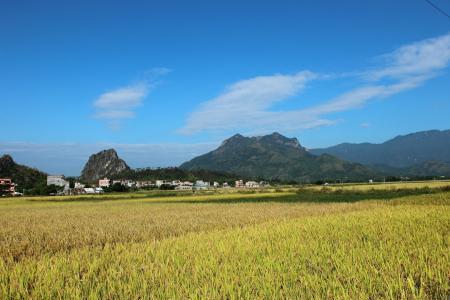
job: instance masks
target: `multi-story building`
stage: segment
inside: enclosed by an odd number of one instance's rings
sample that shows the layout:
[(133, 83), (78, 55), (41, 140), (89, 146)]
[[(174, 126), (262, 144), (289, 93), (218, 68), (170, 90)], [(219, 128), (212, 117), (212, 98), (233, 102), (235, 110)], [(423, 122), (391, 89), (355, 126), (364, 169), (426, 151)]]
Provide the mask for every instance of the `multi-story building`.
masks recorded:
[(100, 179), (98, 183), (99, 187), (109, 187), (110, 185), (110, 180), (107, 178), (103, 178), (105, 179)]
[(0, 178), (0, 195), (13, 195), (15, 192), (15, 183), (12, 182), (12, 179), (8, 178)]
[(237, 180), (239, 181), (235, 181), (235, 187), (238, 188), (244, 188), (244, 184), (243, 180)]

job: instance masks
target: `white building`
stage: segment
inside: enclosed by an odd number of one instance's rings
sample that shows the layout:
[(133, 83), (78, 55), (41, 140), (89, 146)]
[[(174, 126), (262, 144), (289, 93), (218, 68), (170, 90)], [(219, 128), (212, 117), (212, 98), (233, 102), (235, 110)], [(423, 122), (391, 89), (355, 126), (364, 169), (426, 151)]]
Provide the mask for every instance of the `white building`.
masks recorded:
[(186, 185), (182, 184), (177, 186), (176, 185), (175, 190), (191, 190), (193, 189), (192, 185)]
[(84, 188), (84, 192), (87, 194), (95, 194), (95, 189), (93, 188)]
[(99, 194), (104, 193), (103, 189), (100, 187), (98, 188), (84, 188), (84, 193), (89, 194)]
[(209, 188), (210, 185), (209, 182), (205, 182), (201, 180), (197, 180), (195, 184), (194, 183), (194, 188), (197, 189), (205, 189)]
[(220, 186), (218, 182), (213, 182), (213, 186), (214, 188), (218, 188)]
[(239, 181), (235, 181), (235, 187), (238, 188), (244, 188), (244, 184), (243, 180), (237, 180)]
[(171, 182), (171, 185), (174, 186), (179, 186), (183, 183), (179, 180), (175, 180)]
[(50, 175), (48, 176), (47, 177), (47, 186), (52, 184), (56, 186), (64, 187), (68, 189), (69, 187), (69, 182), (65, 180), (63, 175)]
[(136, 187), (139, 188), (150, 187), (155, 185), (150, 181), (136, 181)]
[(158, 188), (162, 186), (161, 185), (165, 184), (164, 183), (164, 181), (162, 180), (156, 180), (155, 184)]
[(112, 181), (112, 185), (113, 185), (118, 183), (124, 186), (131, 187), (135, 186), (137, 184), (134, 181), (130, 180), (114, 180)]
[(75, 182), (74, 187), (75, 189), (79, 189), (84, 188), (85, 185), (80, 183), (81, 182)]
[(245, 183), (245, 187), (248, 188), (259, 188), (260, 186), (258, 182), (253, 181), (249, 181)]

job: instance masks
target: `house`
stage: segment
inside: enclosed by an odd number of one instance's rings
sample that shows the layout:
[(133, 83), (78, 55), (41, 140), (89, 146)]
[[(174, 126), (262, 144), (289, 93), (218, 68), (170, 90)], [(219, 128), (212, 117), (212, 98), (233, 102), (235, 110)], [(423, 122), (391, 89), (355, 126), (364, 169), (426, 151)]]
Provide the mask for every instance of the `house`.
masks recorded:
[(156, 186), (151, 182), (153, 181), (136, 181), (136, 187), (138, 188), (142, 188)]
[(187, 185), (181, 184), (177, 186), (176, 185), (175, 190), (192, 190), (193, 188), (193, 186), (191, 185)]
[(218, 188), (220, 186), (218, 182), (213, 182), (213, 186), (214, 188)]
[(159, 189), (164, 183), (164, 181), (162, 180), (156, 180), (155, 184)]
[(230, 188), (229, 184), (226, 182), (225, 181), (222, 185), (223, 188)]
[(175, 180), (171, 182), (171, 185), (174, 186), (180, 186), (182, 184), (180, 180)]
[(194, 188), (197, 189), (205, 189), (209, 188), (210, 185), (209, 182), (205, 182), (201, 180), (197, 180), (195, 184), (194, 183)]
[(113, 185), (118, 183), (124, 186), (131, 187), (135, 186), (137, 184), (134, 181), (130, 180), (113, 180), (112, 183)]
[(98, 183), (98, 186), (101, 187), (109, 187), (110, 185), (110, 180), (107, 178), (103, 178), (105, 179), (100, 179)]
[(69, 187), (69, 182), (65, 180), (64, 176), (62, 175), (51, 175), (47, 176), (47, 186), (52, 185), (63, 187), (66, 189), (70, 188)]
[(80, 183), (81, 182), (75, 182), (74, 185), (75, 190), (76, 189), (80, 189), (84, 188), (85, 185)]
[(258, 182), (252, 181), (248, 181), (245, 183), (245, 187), (248, 188), (259, 188), (260, 186)]
[(0, 178), (0, 195), (14, 195), (15, 193), (15, 183), (12, 182), (12, 179), (8, 178)]
[(238, 188), (244, 188), (244, 184), (243, 180), (237, 180), (239, 181), (235, 181), (235, 187)]

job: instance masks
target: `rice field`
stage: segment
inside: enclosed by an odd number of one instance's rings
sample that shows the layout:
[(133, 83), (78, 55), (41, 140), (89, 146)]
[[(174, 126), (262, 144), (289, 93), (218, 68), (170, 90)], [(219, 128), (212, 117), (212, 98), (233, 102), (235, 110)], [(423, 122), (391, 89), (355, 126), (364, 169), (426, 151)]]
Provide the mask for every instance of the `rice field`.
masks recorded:
[(407, 186), (380, 189), (338, 190), (291, 189), (283, 191), (268, 190), (252, 193), (224, 192), (211, 194), (173, 193), (161, 194), (103, 195), (92, 198), (58, 198), (52, 197), (0, 199), (0, 299), (31, 299), (78, 298), (103, 299), (119, 298), (132, 299), (238, 299), (312, 298), (317, 299), (447, 299), (450, 294), (450, 193), (443, 184), (437, 187)]

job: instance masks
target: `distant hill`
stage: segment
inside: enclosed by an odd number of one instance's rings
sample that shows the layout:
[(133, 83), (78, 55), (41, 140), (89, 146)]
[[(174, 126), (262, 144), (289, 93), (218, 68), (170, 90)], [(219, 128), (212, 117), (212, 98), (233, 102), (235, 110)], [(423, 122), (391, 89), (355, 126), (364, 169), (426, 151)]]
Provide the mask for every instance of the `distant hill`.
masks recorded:
[(181, 165), (181, 169), (193, 171), (201, 169), (215, 171), (231, 173), (253, 178), (257, 177), (272, 180), (305, 182), (326, 179), (343, 179), (356, 181), (369, 179), (377, 175), (376, 172), (360, 164), (348, 162), (327, 154), (317, 156), (310, 153), (302, 147), (296, 138), (288, 138), (278, 133), (258, 137), (247, 137), (237, 134), (223, 142), (221, 146), (215, 150), (195, 158)]
[(92, 155), (89, 158), (83, 169), (81, 174), (80, 179), (86, 182), (93, 183), (104, 177), (111, 177), (124, 171), (131, 170), (124, 160), (119, 158), (117, 152), (113, 149), (108, 149)]
[(366, 143), (356, 144), (346, 143), (327, 148), (310, 150), (310, 152), (317, 155), (328, 154), (336, 156), (342, 159), (367, 165), (377, 165), (398, 168), (405, 168), (415, 166), (419, 168), (421, 164), (432, 161), (445, 163), (450, 162), (450, 130), (441, 131), (437, 130), (424, 131), (396, 137), (381, 144), (376, 144)]
[(36, 169), (32, 168), (22, 165), (16, 163), (10, 155), (3, 155), (0, 159), (0, 178), (12, 178), (13, 182), (17, 184), (17, 190), (21, 191), (24, 189), (28, 190), (34, 188), (39, 185), (42, 185), (46, 183), (46, 178), (47, 174)]
[(428, 161), (426, 162), (420, 163), (420, 164), (409, 167), (405, 170), (405, 174), (409, 175), (424, 176), (443, 176), (450, 177), (450, 163), (446, 162), (432, 161)]
[(450, 163), (446, 162), (434, 161), (427, 161), (415, 165), (403, 168), (396, 168), (384, 165), (377, 165), (371, 166), (375, 169), (386, 174), (396, 176), (405, 176), (413, 178), (430, 177), (437, 177), (439, 176), (450, 177)]

